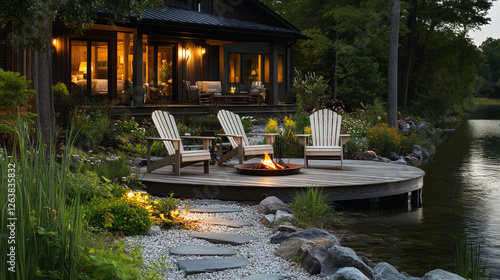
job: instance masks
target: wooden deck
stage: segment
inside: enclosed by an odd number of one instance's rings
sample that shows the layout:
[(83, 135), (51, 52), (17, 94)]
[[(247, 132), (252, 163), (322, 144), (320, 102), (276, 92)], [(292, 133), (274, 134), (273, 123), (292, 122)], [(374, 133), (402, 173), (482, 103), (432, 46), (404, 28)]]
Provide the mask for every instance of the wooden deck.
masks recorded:
[[(260, 200), (268, 196), (274, 195), (285, 201), (290, 201), (296, 192), (312, 187), (322, 187), (331, 201), (339, 201), (365, 199), (384, 197), (408, 193), (419, 190), (423, 187), (423, 181), (424, 171), (418, 168), (406, 165), (368, 161), (344, 160), (344, 170), (340, 170), (340, 161), (330, 160), (309, 160), (309, 168), (302, 168), (299, 174), (284, 176), (265, 177), (239, 174), (232, 166), (237, 165), (237, 160), (232, 160), (221, 166), (215, 165), (210, 166), (210, 174), (204, 174), (202, 164), (181, 168), (181, 176), (174, 176), (171, 166), (162, 168), (150, 173), (145, 173), (145, 168), (140, 169), (144, 176), (141, 181), (147, 186), (147, 191), (153, 195), (166, 196), (173, 192), (175, 197), (203, 199), (202, 198), (245, 201), (252, 200)], [(303, 164), (303, 159), (284, 160), (288, 163)], [(259, 158), (244, 163), (259, 162)]]

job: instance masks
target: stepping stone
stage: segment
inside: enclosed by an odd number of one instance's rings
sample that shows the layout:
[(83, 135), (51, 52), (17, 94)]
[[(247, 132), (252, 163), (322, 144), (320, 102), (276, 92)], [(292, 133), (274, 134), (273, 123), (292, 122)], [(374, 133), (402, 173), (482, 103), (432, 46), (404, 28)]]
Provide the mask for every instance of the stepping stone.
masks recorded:
[(289, 277), (284, 275), (279, 275), (261, 274), (254, 274), (256, 275), (251, 275), (246, 277), (240, 280), (284, 280), (289, 279)]
[(239, 212), (243, 210), (240, 208), (190, 208), (189, 212), (200, 213), (222, 213)]
[(206, 246), (188, 245), (181, 245), (171, 249), (169, 253), (176, 255), (193, 255), (214, 256), (218, 255), (221, 256), (227, 256), (234, 255), (237, 249)]
[(194, 204), (209, 205), (229, 205), (236, 204), (239, 203), (235, 201), (231, 201), (213, 200), (201, 200), (199, 199), (195, 201)]
[(240, 228), (246, 226), (252, 226), (252, 224), (247, 222), (231, 220), (213, 219), (203, 219), (198, 221), (199, 223), (215, 225), (219, 225), (236, 228)]
[(195, 238), (203, 239), (216, 244), (242, 245), (254, 240), (258, 240), (260, 238), (253, 236), (233, 234), (213, 233), (192, 233), (191, 236)]
[(249, 264), (248, 260), (244, 259), (226, 258), (228, 259), (212, 259), (190, 260), (179, 260), (178, 263), (179, 267), (188, 275), (199, 273), (211, 272), (224, 270), (229, 269), (240, 268)]

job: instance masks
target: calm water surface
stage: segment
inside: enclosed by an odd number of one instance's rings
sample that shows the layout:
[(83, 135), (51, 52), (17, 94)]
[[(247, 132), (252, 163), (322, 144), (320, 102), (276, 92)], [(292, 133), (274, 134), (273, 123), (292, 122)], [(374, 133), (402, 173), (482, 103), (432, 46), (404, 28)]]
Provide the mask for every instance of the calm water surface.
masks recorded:
[(423, 194), (423, 207), (409, 212), (402, 208), (382, 209), (377, 213), (370, 213), (362, 210), (346, 209), (346, 225), (337, 229), (337, 234), (343, 235), (342, 244), (353, 248), (361, 255), (365, 255), (374, 262), (385, 261), (414, 276), (420, 277), (428, 271), (437, 268), (453, 271), (454, 257), (453, 251), (456, 245), (457, 235), (466, 234), (468, 239), (480, 242), (482, 247), (481, 256), (494, 271), (494, 277), (500, 279), (500, 106), (483, 106), (476, 109), (462, 125), (453, 133), (447, 134), (445, 142), (439, 146), (436, 155), (421, 167), (425, 172)]

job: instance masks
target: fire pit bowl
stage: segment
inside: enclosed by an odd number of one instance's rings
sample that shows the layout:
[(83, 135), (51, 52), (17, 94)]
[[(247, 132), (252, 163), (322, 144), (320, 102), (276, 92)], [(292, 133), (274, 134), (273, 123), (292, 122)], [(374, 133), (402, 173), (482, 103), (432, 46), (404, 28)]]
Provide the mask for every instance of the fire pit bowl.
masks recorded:
[(254, 164), (242, 164), (234, 166), (239, 174), (251, 175), (260, 176), (277, 176), (290, 175), (299, 173), (301, 168), (302, 168), (302, 165), (294, 164), (284, 164), (289, 168), (281, 169), (256, 169), (252, 168), (257, 164), (252, 163)]

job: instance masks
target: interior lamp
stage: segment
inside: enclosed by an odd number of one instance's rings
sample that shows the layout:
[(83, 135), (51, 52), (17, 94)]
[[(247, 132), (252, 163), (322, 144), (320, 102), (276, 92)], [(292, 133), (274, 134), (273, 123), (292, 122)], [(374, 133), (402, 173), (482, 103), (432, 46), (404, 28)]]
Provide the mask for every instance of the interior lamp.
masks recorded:
[(82, 61), (80, 64), (79, 69), (79, 71), (84, 72), (86, 73), (87, 71), (87, 63), (86, 61)]
[(190, 57), (190, 53), (189, 48), (186, 48), (185, 53), (185, 59), (186, 61), (189, 60)]

